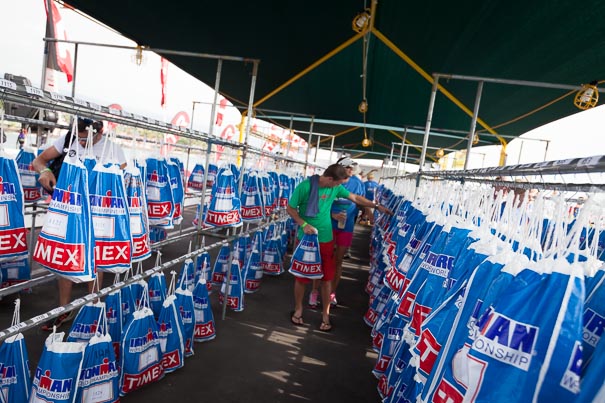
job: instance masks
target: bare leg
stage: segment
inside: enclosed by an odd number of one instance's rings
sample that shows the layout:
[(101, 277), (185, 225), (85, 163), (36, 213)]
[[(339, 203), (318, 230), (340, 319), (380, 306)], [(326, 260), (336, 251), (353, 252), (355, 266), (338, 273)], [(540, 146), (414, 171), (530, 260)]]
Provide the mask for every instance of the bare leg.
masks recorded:
[(59, 300), (59, 305), (62, 306), (67, 305), (71, 300), (72, 281), (61, 277), (58, 278)]
[(331, 323), (330, 322), (330, 301), (331, 287), (332, 281), (321, 281), (321, 285), (322, 307), (322, 321), (327, 324)]
[(301, 317), (303, 312), (303, 298), (305, 293), (306, 285), (305, 283), (295, 280), (294, 283), (294, 293), (295, 305), (294, 316)]
[(335, 293), (341, 278), (342, 272), (343, 258), (347, 249), (347, 247), (336, 245), (334, 254), (335, 260), (335, 269), (336, 267), (334, 279), (332, 281), (331, 292)]

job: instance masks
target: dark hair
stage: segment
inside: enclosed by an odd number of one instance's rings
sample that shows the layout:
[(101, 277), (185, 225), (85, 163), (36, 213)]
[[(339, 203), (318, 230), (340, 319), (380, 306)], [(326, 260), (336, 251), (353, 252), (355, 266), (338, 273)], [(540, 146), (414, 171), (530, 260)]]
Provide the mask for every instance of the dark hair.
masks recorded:
[(335, 180), (341, 180), (346, 179), (349, 177), (347, 173), (346, 168), (339, 164), (332, 164), (325, 170), (322, 176), (329, 177)]
[(100, 121), (93, 121), (92, 119), (86, 118), (78, 118), (78, 132), (81, 132), (86, 131), (87, 126), (92, 126), (93, 130), (97, 133), (103, 128), (103, 122), (99, 120)]

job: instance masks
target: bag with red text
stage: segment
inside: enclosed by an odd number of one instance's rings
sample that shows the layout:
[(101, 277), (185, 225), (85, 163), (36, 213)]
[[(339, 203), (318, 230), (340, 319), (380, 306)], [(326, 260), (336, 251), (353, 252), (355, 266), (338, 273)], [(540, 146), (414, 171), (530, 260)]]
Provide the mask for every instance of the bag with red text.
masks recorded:
[(174, 205), (173, 222), (175, 225), (179, 225), (183, 219), (182, 212), (184, 200), (184, 194), (185, 192), (180, 168), (178, 163), (175, 163), (172, 159), (167, 162), (168, 172), (170, 180), (170, 185), (172, 192)]
[(323, 273), (321, 265), (321, 260), (319, 244), (317, 234), (304, 234), (292, 256), (289, 272), (297, 277), (311, 279), (320, 279), (323, 277)]
[(210, 303), (205, 279), (201, 278), (197, 283), (192, 294), (193, 296), (195, 316), (195, 323), (194, 342), (204, 342), (214, 339), (216, 335), (213, 313)]
[(215, 184), (212, 188), (212, 196), (208, 210), (204, 217), (204, 224), (215, 227), (238, 227), (242, 225), (240, 200), (237, 193), (237, 185), (235, 181), (234, 175), (229, 168), (224, 168), (218, 174)]
[[(77, 393), (79, 379), (84, 352), (85, 344), (77, 342), (63, 342), (64, 332), (58, 333), (53, 331), (46, 339), (38, 365), (35, 371), (30, 399), (31, 402), (41, 402), (64, 403), (73, 402)], [(62, 170), (66, 167), (64, 162)]]
[(196, 164), (189, 177), (187, 183), (187, 190), (192, 191), (202, 191), (204, 183), (204, 177), (205, 173), (203, 164)]
[(153, 273), (149, 278), (148, 283), (149, 303), (151, 308), (154, 313), (154, 317), (158, 318), (162, 308), (164, 302), (166, 298), (166, 280), (163, 272), (159, 271), (160, 272)]
[(97, 402), (111, 403), (119, 401), (119, 374), (117, 362), (111, 337), (108, 332), (108, 327), (106, 322), (102, 318), (106, 317), (104, 308), (100, 311), (99, 326), (96, 333), (92, 336), (86, 345), (79, 378), (77, 394), (74, 402), (80, 403)]
[(241, 200), (242, 208), (241, 206), (242, 220), (245, 222), (255, 222), (264, 219), (264, 212), (260, 187), (260, 179), (257, 172), (252, 172), (244, 176), (242, 190)]
[(132, 318), (126, 325), (123, 331), (120, 354), (120, 395), (123, 396), (150, 383), (158, 381), (164, 376), (158, 326), (152, 311), (149, 306), (148, 292), (146, 288), (142, 294), (141, 303), (133, 314)]
[(33, 149), (26, 147), (19, 151), (15, 159), (17, 164), (19, 175), (20, 175), (24, 198), (25, 203), (31, 203), (43, 200), (44, 197), (42, 196), (41, 187), (38, 183), (39, 174), (36, 171), (31, 164), (36, 157)]
[(283, 208), (287, 207), (288, 201), (291, 195), (290, 182), (290, 178), (284, 174), (279, 174), (279, 196), (278, 205)]
[(228, 269), (228, 265), (230, 264), (231, 260), (231, 249), (229, 244), (224, 244), (220, 249), (214, 264), (212, 275), (212, 285), (220, 286), (223, 282), (224, 277)]
[(61, 171), (46, 214), (45, 222), (38, 237), (32, 258), (45, 268), (74, 282), (90, 282), (96, 277), (94, 255), (93, 226), (89, 195), (88, 176), (86, 169), (76, 156), (72, 157), (67, 156), (62, 165)]
[(104, 333), (105, 329), (99, 329), (100, 324), (99, 319), (100, 315), (105, 311), (105, 303), (100, 301), (96, 302), (89, 302), (80, 308), (80, 309), (74, 320), (68, 333), (66, 341), (71, 342), (80, 342), (87, 343), (98, 331)]
[(148, 158), (146, 161), (147, 172), (146, 187), (146, 195), (148, 211), (148, 217), (150, 225), (169, 229), (173, 228), (174, 203), (167, 163), (165, 158)]
[(0, 247), (0, 261), (9, 260), (27, 255), (28, 251), (27, 242), (27, 232), (24, 222), (24, 197), (20, 178), (15, 160), (0, 157), (0, 237), (3, 241)]
[(282, 242), (280, 238), (273, 238), (268, 241), (268, 245), (264, 248), (262, 256), (261, 264), (264, 274), (272, 276), (276, 276), (280, 275), (284, 272), (283, 263), (282, 257), (280, 253), (278, 242)]
[(252, 251), (249, 258), (245, 261), (244, 269), (242, 272), (242, 277), (244, 280), (244, 293), (253, 293), (259, 290), (261, 283), (263, 272), (261, 265), (261, 255), (256, 245), (257, 244), (253, 244)]
[(151, 256), (149, 223), (147, 213), (147, 204), (145, 196), (145, 188), (139, 168), (128, 166), (124, 172), (124, 180), (130, 220), (132, 243), (132, 252), (131, 261), (136, 262), (146, 259)]
[(195, 329), (194, 308), (194, 304), (192, 292), (187, 289), (184, 283), (180, 283), (173, 294), (177, 297), (175, 302), (183, 324), (183, 337), (185, 345), (185, 357), (190, 357), (194, 355), (193, 341), (194, 337)]
[[(5, 339), (0, 346), (0, 371), (2, 382), (2, 388), (0, 396), (0, 401), (8, 403), (18, 403), (28, 401), (31, 389), (31, 383), (28, 356), (26, 344), (22, 332)], [(20, 299), (15, 299), (15, 308), (11, 328), (20, 323)]]
[(159, 315), (158, 322), (161, 351), (162, 351), (162, 364), (165, 372), (169, 373), (184, 366), (184, 353), (185, 349), (184, 340), (184, 326), (176, 305), (176, 296), (174, 295), (175, 273), (173, 270), (169, 289), (169, 294), (164, 301)]
[(218, 171), (218, 167), (214, 164), (209, 164), (208, 167), (207, 181), (206, 184), (207, 189), (211, 189), (213, 187), (217, 177)]
[(230, 278), (229, 284), (227, 284), (227, 276), (224, 277), (219, 296), (219, 300), (222, 304), (226, 294), (227, 302), (227, 306), (234, 311), (239, 312), (244, 311), (244, 289), (240, 267), (238, 261), (234, 259), (231, 265)]
[(131, 227), (123, 175), (119, 167), (115, 165), (104, 166), (100, 164), (96, 164), (89, 177), (90, 189), (90, 206), (94, 228), (95, 250), (95, 260), (96, 268), (101, 271), (115, 273), (122, 273), (130, 269), (132, 250), (132, 244)]
[(273, 189), (272, 178), (268, 174), (264, 173), (260, 175), (261, 185), (261, 195), (263, 200), (264, 214), (265, 217), (269, 217), (273, 212), (276, 205), (276, 201), (274, 195)]

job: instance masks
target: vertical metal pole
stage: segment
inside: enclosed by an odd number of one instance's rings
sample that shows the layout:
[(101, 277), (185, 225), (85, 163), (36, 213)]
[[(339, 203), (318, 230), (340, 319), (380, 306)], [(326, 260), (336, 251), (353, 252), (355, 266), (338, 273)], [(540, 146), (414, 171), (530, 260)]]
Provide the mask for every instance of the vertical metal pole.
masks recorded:
[(411, 145), (407, 144), (405, 146), (406, 148), (404, 160), (404, 172), (407, 172), (407, 165), (408, 153), (410, 146)]
[(313, 131), (314, 121), (314, 116), (312, 116), (310, 126), (309, 135), (307, 145), (308, 143), (307, 150), (305, 159), (304, 170), (304, 175), (306, 178), (307, 174), (309, 155), (311, 144)]
[(317, 163), (318, 149), (319, 151), (321, 136), (318, 135), (317, 138), (317, 142), (316, 149), (314, 157), (314, 163)]
[(293, 131), (293, 115), (291, 115), (291, 117), (289, 127), (289, 139), (286, 152), (286, 158), (289, 158), (289, 155), (291, 147)]
[(394, 185), (396, 185), (400, 172), (400, 168), (403, 157), (403, 155), (404, 143), (401, 143), (400, 152), (398, 161), (397, 166), (397, 170), (394, 182)]
[(211, 111), (211, 119), (209, 129), (209, 135), (212, 136), (214, 131), (214, 127), (216, 119), (216, 112), (217, 104), (219, 93), (221, 76), (222, 66), (222, 59), (218, 59), (217, 68), (216, 78), (214, 91), (214, 97), (212, 106)]
[(75, 97), (76, 89), (77, 69), (78, 55), (79, 45), (77, 42), (75, 45), (74, 59), (73, 68), (73, 72), (72, 89), (71, 94), (72, 98)]
[(478, 83), (476, 96), (471, 125), (469, 133), (469, 137), (467, 145), (467, 151), (464, 166), (464, 170), (468, 169), (469, 159), (470, 161), (470, 155), (472, 148), (476, 125), (478, 117), (478, 113), (481, 100), (482, 91), (483, 85), (483, 81), (479, 81)]
[(390, 169), (390, 165), (393, 159), (394, 149), (395, 145), (392, 142), (390, 154), (387, 171), (389, 175), (391, 174)]
[(546, 142), (546, 144), (544, 156), (544, 161), (547, 161), (547, 154), (550, 142), (550, 140), (545, 140)]
[(222, 60), (218, 59), (217, 70), (215, 82), (215, 94), (212, 109), (209, 133), (209, 137), (207, 144), (205, 167), (204, 176), (202, 187), (199, 213), (196, 237), (196, 247), (199, 248), (201, 244), (201, 238), (200, 234), (202, 225), (207, 184), (208, 172), (212, 147), (212, 143), (210, 138), (212, 134), (215, 120), (216, 103), (220, 86), (222, 64)]
[(332, 136), (331, 138), (330, 155), (330, 164), (332, 164), (332, 158), (334, 150), (335, 136)]
[[(423, 140), (423, 144), (421, 152), (420, 162), (419, 169), (419, 173), (423, 171), (423, 167), (425, 162), (428, 143), (432, 121), (432, 120), (438, 85), (439, 76), (433, 76), (434, 81), (433, 82), (429, 104), (427, 116), (427, 121), (425, 127), (425, 131)], [(416, 186), (418, 187), (419, 182)], [(420, 178), (420, 175), (417, 177)]]
[(518, 160), (517, 164), (520, 164), (521, 162), (521, 158), (524, 142), (525, 141), (521, 140), (520, 148), (519, 149)]

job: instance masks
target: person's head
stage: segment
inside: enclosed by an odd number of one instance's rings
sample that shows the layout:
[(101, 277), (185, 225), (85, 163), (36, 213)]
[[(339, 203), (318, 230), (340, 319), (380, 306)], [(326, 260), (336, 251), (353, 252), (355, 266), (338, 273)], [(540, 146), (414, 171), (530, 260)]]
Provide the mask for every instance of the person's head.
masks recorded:
[(349, 157), (344, 157), (340, 158), (336, 163), (337, 165), (341, 165), (345, 168), (347, 173), (347, 177), (352, 177), (358, 164)]
[(93, 144), (97, 143), (101, 139), (103, 131), (103, 121), (94, 121), (88, 118), (79, 118), (77, 123), (78, 127), (78, 132), (77, 139), (81, 146), (85, 147), (88, 139), (88, 130), (90, 126), (93, 132), (92, 135)]
[(347, 170), (344, 166), (338, 164), (333, 164), (327, 167), (321, 176), (325, 179), (322, 187), (335, 187), (347, 181), (349, 177)]
[(370, 173), (367, 174), (367, 179), (370, 180), (374, 180), (374, 174), (370, 172)]

